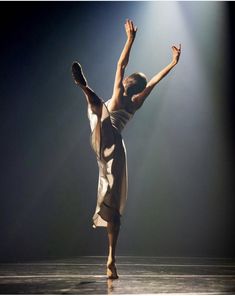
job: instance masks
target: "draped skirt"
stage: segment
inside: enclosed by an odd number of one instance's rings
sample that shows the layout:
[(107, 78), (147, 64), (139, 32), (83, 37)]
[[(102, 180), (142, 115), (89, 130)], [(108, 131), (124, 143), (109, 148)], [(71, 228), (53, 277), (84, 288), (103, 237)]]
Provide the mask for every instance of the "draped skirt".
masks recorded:
[(96, 155), (99, 171), (96, 208), (93, 217), (93, 227), (95, 228), (100, 226), (107, 227), (107, 222), (110, 222), (120, 224), (120, 218), (123, 213), (127, 197), (127, 185), (128, 181), (126, 155), (126, 150), (124, 142), (121, 135), (116, 128), (112, 125), (109, 112), (106, 105), (103, 101), (100, 113), (92, 111), (90, 107), (88, 107), (88, 117), (90, 122), (91, 132), (91, 145)]

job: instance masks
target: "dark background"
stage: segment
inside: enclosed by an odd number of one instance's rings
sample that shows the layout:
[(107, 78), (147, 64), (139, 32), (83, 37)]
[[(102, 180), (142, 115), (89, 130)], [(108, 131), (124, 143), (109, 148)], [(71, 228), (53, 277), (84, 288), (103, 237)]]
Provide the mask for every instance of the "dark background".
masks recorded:
[[(148, 2), (0, 2), (1, 23), (0, 120), (1, 139), (0, 220), (0, 261), (7, 261), (87, 255), (105, 255), (107, 250), (106, 229), (93, 230), (91, 220), (95, 207), (98, 172), (95, 158), (89, 144), (89, 126), (86, 114), (86, 104), (81, 92), (73, 83), (70, 72), (71, 62), (78, 59), (82, 64), (91, 84), (101, 96), (108, 99), (112, 91), (115, 65), (125, 39), (122, 25), (127, 17), (132, 18), (139, 24), (141, 18), (143, 22), (149, 18), (143, 11)], [(159, 138), (155, 137), (152, 119), (168, 112), (166, 118), (175, 118), (187, 113), (177, 110), (177, 100), (189, 94), (190, 84), (186, 85), (187, 74), (183, 73), (186, 59), (177, 65), (179, 73), (165, 81), (159, 89), (159, 97), (164, 98), (165, 106), (162, 99), (155, 105), (165, 112), (154, 112), (150, 101), (124, 133), (128, 154), (129, 178), (129, 195), (121, 231), (117, 255), (174, 256), (234, 257), (234, 210), (235, 200), (234, 190), (235, 106), (233, 97), (234, 87), (234, 3), (226, 2), (221, 4), (226, 13), (225, 28), (223, 34), (226, 43), (222, 67), (219, 59), (212, 60), (213, 68), (205, 62), (210, 80), (211, 89), (217, 92), (217, 106), (222, 118), (212, 127), (198, 117), (197, 137), (193, 143), (185, 135), (195, 135), (192, 126), (187, 124), (195, 114), (189, 114), (186, 118), (186, 127), (170, 125), (164, 131), (164, 120), (157, 125)], [(188, 2), (180, 5), (188, 12), (193, 14), (195, 7), (204, 3)], [(176, 81), (180, 91), (174, 88), (174, 95), (167, 92), (170, 81)], [(147, 70), (148, 65), (144, 62), (145, 57), (138, 63)], [(201, 90), (196, 81), (191, 81), (195, 89)], [(164, 58), (157, 71), (169, 61)], [(216, 43), (215, 51), (220, 51), (222, 44)], [(216, 78), (212, 75), (216, 69), (220, 70)], [(195, 146), (199, 148), (194, 162)], [(200, 33), (192, 36), (200, 41)], [(138, 32), (141, 41), (141, 26)], [(135, 68), (131, 63), (130, 67), (134, 72)], [(163, 143), (164, 139), (173, 142)], [(197, 95), (194, 89), (191, 94)], [(142, 46), (148, 48), (149, 43)]]

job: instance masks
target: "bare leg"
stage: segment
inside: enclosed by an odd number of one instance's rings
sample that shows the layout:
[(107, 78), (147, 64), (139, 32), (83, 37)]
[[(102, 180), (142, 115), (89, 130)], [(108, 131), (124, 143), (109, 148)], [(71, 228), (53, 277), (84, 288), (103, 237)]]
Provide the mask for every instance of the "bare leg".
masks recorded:
[(74, 62), (72, 66), (72, 75), (76, 84), (80, 86), (84, 93), (87, 100), (88, 104), (94, 112), (99, 112), (101, 108), (102, 103), (101, 100), (95, 93), (88, 85), (87, 81), (83, 73), (81, 65), (77, 62)]
[[(102, 101), (88, 85), (87, 81), (83, 73), (81, 65), (77, 62), (74, 62), (72, 66), (72, 75), (76, 84), (80, 87), (85, 95), (88, 104), (94, 113), (101, 114), (102, 106)], [(114, 223), (109, 223), (109, 221), (107, 227), (109, 246), (109, 253), (107, 263), (107, 275), (109, 279), (117, 279), (118, 277), (115, 264), (115, 254), (117, 241), (119, 232), (120, 224)]]
[(115, 254), (117, 241), (119, 232), (120, 226), (119, 224), (109, 223), (109, 221), (107, 227), (109, 246), (109, 253), (107, 263), (107, 274), (108, 278), (113, 279), (117, 279), (118, 277), (116, 268), (115, 263)]

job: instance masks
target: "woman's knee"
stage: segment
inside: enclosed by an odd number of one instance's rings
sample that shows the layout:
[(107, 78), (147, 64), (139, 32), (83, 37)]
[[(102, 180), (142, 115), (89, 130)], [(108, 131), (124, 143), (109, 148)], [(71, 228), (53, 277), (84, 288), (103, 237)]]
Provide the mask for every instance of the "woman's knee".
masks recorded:
[(92, 112), (93, 113), (97, 115), (99, 117), (101, 117), (102, 111), (102, 105), (98, 105), (98, 106), (94, 104), (91, 104), (89, 101), (88, 106), (88, 110), (89, 108)]
[(119, 231), (120, 227), (120, 221), (116, 221), (118, 222), (113, 223), (115, 222), (108, 222), (107, 227), (107, 229), (108, 233), (112, 232), (116, 232)]

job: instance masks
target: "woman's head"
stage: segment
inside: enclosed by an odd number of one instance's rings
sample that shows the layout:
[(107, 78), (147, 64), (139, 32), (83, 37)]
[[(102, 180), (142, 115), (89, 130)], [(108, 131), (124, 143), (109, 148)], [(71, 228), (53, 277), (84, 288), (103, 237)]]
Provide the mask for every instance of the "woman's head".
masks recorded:
[(143, 91), (145, 88), (147, 84), (147, 80), (146, 75), (140, 72), (136, 72), (129, 76), (124, 79), (123, 82), (124, 87), (126, 95), (131, 96), (132, 96)]

